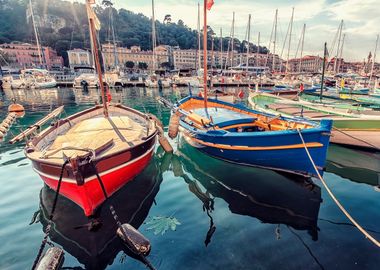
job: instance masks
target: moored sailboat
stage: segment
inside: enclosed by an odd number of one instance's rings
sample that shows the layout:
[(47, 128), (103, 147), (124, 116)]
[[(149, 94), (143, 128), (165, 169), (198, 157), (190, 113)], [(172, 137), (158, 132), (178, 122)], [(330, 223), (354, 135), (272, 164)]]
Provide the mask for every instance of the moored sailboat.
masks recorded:
[[(305, 147), (309, 148), (313, 159), (321, 173), (324, 167), (332, 120), (324, 120), (320, 124), (302, 120), (295, 120), (251, 110), (241, 106), (228, 103), (218, 100), (208, 98), (207, 83), (207, 42), (205, 37), (204, 42), (204, 98), (191, 96), (182, 99), (173, 106), (173, 119), (179, 119), (179, 129), (188, 143), (211, 156), (227, 161), (244, 165), (261, 167), (303, 175), (315, 175), (316, 173), (305, 151)], [(204, 25), (207, 25), (207, 9), (210, 9), (213, 2), (204, 0)], [(204, 36), (207, 36), (206, 27), (204, 27)]]
[(96, 39), (96, 30), (97, 18), (91, 6), (91, 1), (87, 0), (86, 4), (93, 44), (95, 63), (100, 84), (103, 104), (85, 110), (58, 121), (27, 142), (24, 154), (31, 160), (33, 168), (48, 186), (82, 207), (86, 216), (93, 215), (98, 206), (107, 199), (105, 195), (110, 196), (141, 172), (148, 164), (153, 154), (158, 132), (156, 123), (145, 114), (120, 104), (108, 104), (102, 77)]

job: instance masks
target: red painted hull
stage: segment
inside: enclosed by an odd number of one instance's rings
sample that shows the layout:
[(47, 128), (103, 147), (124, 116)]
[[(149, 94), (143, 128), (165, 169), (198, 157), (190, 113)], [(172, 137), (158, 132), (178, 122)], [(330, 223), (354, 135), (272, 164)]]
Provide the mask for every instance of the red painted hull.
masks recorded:
[[(63, 179), (60, 190), (60, 194), (66, 197), (76, 203), (83, 209), (86, 216), (92, 216), (99, 205), (100, 206), (105, 200), (100, 184), (96, 176), (94, 175), (87, 178), (84, 184), (79, 186), (77, 183)], [(104, 172), (99, 172), (100, 175), (108, 196), (110, 196), (135, 177), (147, 166), (153, 155), (153, 148), (141, 157)], [(58, 180), (56, 177), (50, 177), (45, 174), (40, 174), (40, 176), (47, 185), (54, 190), (57, 190)]]

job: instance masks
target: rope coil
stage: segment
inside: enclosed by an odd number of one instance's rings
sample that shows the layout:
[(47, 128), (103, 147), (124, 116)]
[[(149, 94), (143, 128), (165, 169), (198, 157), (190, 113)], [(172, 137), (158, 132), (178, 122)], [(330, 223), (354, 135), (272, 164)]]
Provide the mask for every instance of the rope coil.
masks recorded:
[(314, 162), (306, 145), (303, 137), (299, 128), (297, 128), (298, 133), (300, 137), (304, 147), (309, 159), (317, 174), (322, 183), (330, 196), (337, 205), (339, 208), (343, 213), (353, 224), (366, 238), (378, 247), (380, 248), (380, 242), (373, 237), (355, 220), (347, 211), (338, 200), (334, 195), (319, 172)]

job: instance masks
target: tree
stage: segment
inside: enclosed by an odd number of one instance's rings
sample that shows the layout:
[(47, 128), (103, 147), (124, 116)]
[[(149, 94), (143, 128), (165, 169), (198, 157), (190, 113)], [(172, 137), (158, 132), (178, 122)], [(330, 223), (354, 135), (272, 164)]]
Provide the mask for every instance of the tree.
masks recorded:
[(168, 14), (166, 15), (165, 16), (163, 22), (163, 24), (170, 24), (172, 19), (171, 20), (171, 16), (172, 15)]
[(135, 65), (135, 63), (131, 61), (127, 61), (125, 64), (125, 67), (131, 69), (133, 69)]
[(139, 62), (138, 64), (138, 68), (144, 70), (146, 70), (148, 67), (147, 63), (143, 62)]

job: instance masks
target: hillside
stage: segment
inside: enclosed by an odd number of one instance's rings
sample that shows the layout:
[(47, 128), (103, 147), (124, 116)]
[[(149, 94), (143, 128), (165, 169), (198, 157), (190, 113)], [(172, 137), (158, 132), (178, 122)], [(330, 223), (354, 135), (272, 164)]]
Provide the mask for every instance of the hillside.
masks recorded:
[[(56, 49), (59, 55), (64, 55), (64, 52), (72, 48), (90, 48), (89, 41), (87, 19), (84, 4), (70, 2), (59, 0), (32, 0), (35, 15), (42, 44)], [(5, 43), (13, 41), (34, 42), (34, 36), (30, 17), (29, 0), (0, 0), (0, 43)], [(133, 45), (138, 45), (144, 50), (149, 50), (151, 47), (151, 20), (143, 14), (137, 14), (124, 9), (117, 10), (112, 8), (117, 42), (122, 46), (129, 47)], [(170, 21), (170, 14), (165, 22), (156, 21), (158, 44), (162, 44), (174, 46), (178, 46), (182, 49), (189, 49), (197, 47), (197, 32), (187, 27), (181, 19), (176, 23)], [(110, 7), (96, 6), (96, 12), (102, 24), (102, 28), (100, 32), (100, 39), (102, 43), (107, 40), (109, 36), (108, 32)], [(235, 41), (235, 49), (239, 51), (246, 50), (244, 45), (246, 42), (242, 43), (237, 38)], [(215, 38), (215, 50), (219, 50), (220, 38)], [(256, 45), (250, 43), (251, 51), (255, 52), (258, 49)], [(228, 38), (223, 39), (224, 48), (228, 47)], [(266, 52), (266, 47), (260, 47), (260, 52)], [(209, 27), (209, 34), (214, 31)], [(208, 42), (211, 47), (211, 40), (210, 36)]]

